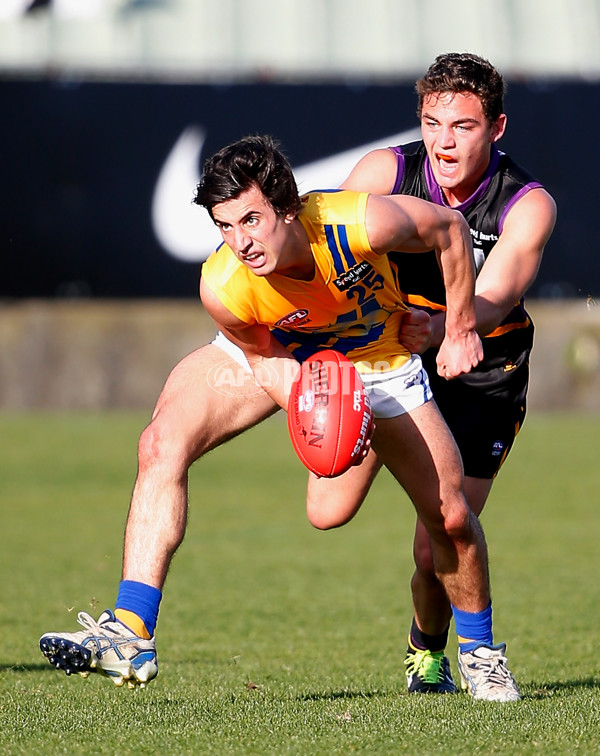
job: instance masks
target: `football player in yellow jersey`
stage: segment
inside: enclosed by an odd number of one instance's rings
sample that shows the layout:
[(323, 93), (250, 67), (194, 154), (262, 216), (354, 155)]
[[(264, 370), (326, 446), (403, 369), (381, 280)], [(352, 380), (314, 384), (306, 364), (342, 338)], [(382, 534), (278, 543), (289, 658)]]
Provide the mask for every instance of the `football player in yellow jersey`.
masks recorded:
[[(320, 260), (329, 226), (363, 224), (366, 237), (346, 244), (353, 261), (372, 260), (393, 250), (415, 253), (436, 249), (443, 274), (446, 297), (445, 331), (437, 356), (437, 371), (447, 379), (469, 372), (482, 358), (481, 344), (475, 329), (473, 261), (470, 237), (461, 217), (453, 211), (404, 196), (387, 197), (355, 195), (332, 202), (319, 193), (307, 203), (317, 211), (302, 214), (290, 165), (268, 138), (255, 137), (227, 146), (207, 162), (195, 201), (207, 208), (226, 242), (209, 260), (201, 284), (202, 300), (222, 332), (242, 348), (259, 384), (282, 407), (286, 408), (290, 382), (298, 368), (291, 343), (303, 346), (302, 323), (289, 319), (303, 301), (315, 317), (309, 346), (315, 350), (330, 342), (332, 322), (321, 318), (318, 306), (311, 309), (314, 300), (325, 302), (329, 295)], [(422, 375), (420, 358), (413, 354), (400, 382), (394, 369), (377, 373), (376, 391), (371, 394), (370, 373), (350, 347), (346, 353), (360, 365), (377, 419), (372, 448), (408, 493), (429, 536), (436, 577), (443, 586), (451, 606), (462, 653), (478, 648), (480, 656), (471, 658), (465, 674), (494, 675), (494, 685), (480, 686), (479, 697), (499, 701), (519, 700), (520, 694), (503, 655), (500, 664), (489, 664), (488, 652), (493, 655), (491, 609), (485, 540), (476, 516), (468, 507), (462, 489), (462, 467), (455, 443), (428, 392), (416, 403), (405, 400)], [(337, 313), (350, 329), (360, 317), (359, 311), (351, 318), (352, 303), (337, 299)], [(391, 365), (403, 348), (386, 345), (375, 357)], [(292, 335), (287, 338), (276, 333), (282, 320)], [(334, 345), (344, 344), (343, 335)]]

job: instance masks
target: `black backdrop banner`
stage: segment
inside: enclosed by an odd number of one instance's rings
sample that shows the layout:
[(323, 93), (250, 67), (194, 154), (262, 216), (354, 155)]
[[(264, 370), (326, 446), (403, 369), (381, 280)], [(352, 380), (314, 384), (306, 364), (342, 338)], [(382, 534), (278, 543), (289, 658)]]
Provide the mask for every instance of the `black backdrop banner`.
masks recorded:
[[(417, 138), (416, 98), (411, 84), (192, 84), (114, 83), (68, 79), (46, 80), (0, 80), (2, 165), (0, 246), (2, 258), (0, 298), (100, 297), (104, 298), (197, 297), (201, 262), (220, 239), (204, 210), (191, 204), (203, 159), (225, 144), (247, 134), (270, 133), (279, 140), (297, 172), (301, 190), (336, 187), (360, 155), (375, 146), (385, 146)], [(600, 119), (600, 85), (565, 81), (510, 81), (506, 102), (508, 129), (499, 146), (530, 171), (556, 197), (560, 216), (531, 296), (541, 297), (597, 297), (600, 293), (600, 264), (595, 242), (596, 185), (600, 167), (597, 124)]]

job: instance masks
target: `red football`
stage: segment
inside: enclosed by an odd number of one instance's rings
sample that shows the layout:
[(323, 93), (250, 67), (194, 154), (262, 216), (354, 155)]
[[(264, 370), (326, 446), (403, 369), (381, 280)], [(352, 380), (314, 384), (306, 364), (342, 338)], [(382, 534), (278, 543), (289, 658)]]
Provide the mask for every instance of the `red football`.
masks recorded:
[(373, 425), (373, 418), (369, 400), (362, 381), (352, 362), (336, 350), (321, 350), (302, 363), (301, 370), (292, 387), (288, 404), (288, 427), (293, 446), (300, 459), (309, 470), (321, 477), (336, 477), (361, 460), (364, 444), (370, 437)]

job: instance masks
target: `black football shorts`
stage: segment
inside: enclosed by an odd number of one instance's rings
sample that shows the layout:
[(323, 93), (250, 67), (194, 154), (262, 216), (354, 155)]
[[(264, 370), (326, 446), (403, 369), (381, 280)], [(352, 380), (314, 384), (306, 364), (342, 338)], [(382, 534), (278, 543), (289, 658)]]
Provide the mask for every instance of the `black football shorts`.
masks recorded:
[(465, 475), (478, 478), (491, 479), (496, 475), (509, 452), (526, 415), (526, 400), (529, 376), (529, 354), (526, 353), (517, 364), (509, 360), (494, 367), (478, 368), (468, 375), (449, 381), (437, 376), (435, 363), (426, 362), (434, 398), (453, 434), (462, 456)]

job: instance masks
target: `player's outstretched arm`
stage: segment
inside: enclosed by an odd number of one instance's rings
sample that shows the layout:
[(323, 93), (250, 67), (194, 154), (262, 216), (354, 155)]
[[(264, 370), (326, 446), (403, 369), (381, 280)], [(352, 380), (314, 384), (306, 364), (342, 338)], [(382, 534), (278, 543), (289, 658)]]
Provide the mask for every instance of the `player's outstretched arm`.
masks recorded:
[(271, 398), (286, 410), (292, 384), (300, 369), (299, 363), (290, 354), (272, 335), (268, 327), (260, 324), (248, 324), (238, 318), (226, 308), (205, 282), (201, 278), (200, 287), (200, 294), (203, 305), (219, 329), (243, 350), (253, 371), (254, 376), (259, 384)]
[(483, 355), (481, 341), (475, 330), (474, 288), (475, 284), (475, 269), (469, 227), (463, 216), (457, 211), (438, 206), (417, 198), (401, 195), (385, 197), (370, 195), (367, 207), (367, 233), (374, 252), (382, 254), (393, 250), (418, 253), (435, 249), (438, 253), (446, 291), (447, 306), (444, 337), (438, 355), (438, 372), (446, 378), (451, 378), (469, 371), (478, 364)]

